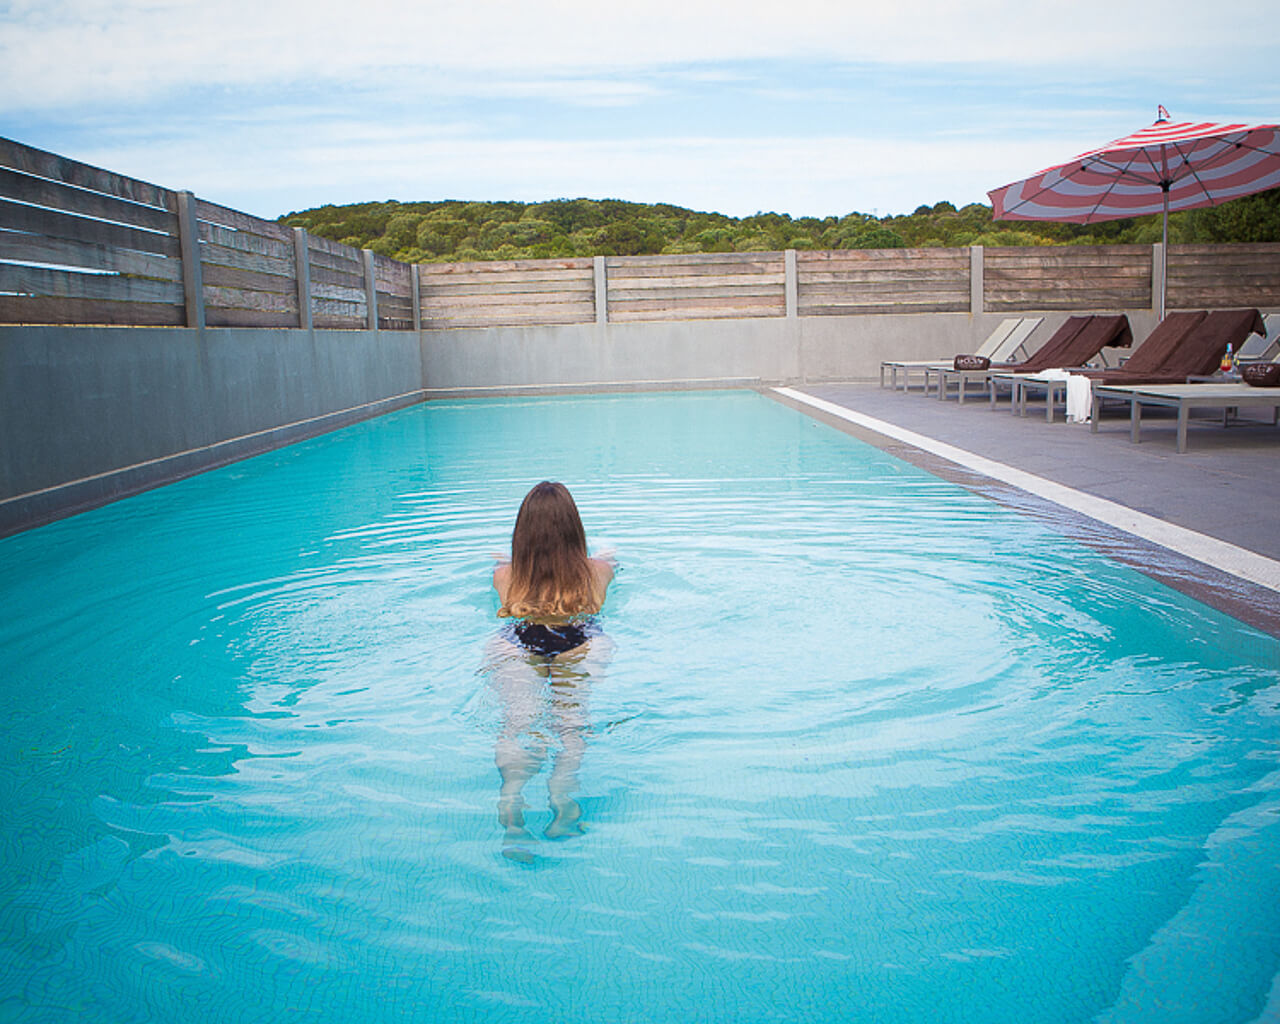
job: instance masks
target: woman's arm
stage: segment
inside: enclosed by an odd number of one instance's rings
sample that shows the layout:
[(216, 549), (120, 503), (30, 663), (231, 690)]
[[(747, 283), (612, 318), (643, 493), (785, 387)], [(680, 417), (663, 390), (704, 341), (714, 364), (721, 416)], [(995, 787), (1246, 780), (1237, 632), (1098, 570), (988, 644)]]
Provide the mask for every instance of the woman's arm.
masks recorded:
[(603, 605), (608, 587), (615, 573), (614, 569), (615, 561), (593, 556), (589, 561), (591, 567), (593, 596), (598, 607)]
[(498, 594), (501, 604), (505, 606), (507, 599), (507, 593), (510, 582), (511, 567), (509, 563), (503, 562), (495, 567), (493, 574), (493, 584)]

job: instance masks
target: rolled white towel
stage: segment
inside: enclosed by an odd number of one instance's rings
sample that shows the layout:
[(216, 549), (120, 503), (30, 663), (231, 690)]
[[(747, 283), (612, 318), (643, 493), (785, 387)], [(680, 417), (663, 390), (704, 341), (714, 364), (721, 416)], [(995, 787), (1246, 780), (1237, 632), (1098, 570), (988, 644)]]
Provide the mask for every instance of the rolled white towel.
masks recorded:
[(1079, 374), (1067, 376), (1067, 407), (1066, 414), (1068, 422), (1086, 423), (1090, 420), (1092, 405), (1092, 382), (1089, 378)]

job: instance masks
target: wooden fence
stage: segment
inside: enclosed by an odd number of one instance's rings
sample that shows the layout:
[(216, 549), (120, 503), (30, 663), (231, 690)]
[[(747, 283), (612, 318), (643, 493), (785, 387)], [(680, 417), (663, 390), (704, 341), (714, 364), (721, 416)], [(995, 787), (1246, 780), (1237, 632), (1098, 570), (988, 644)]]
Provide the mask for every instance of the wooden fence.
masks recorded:
[(372, 253), (336, 243), (179, 193), (0, 138), (0, 323), (369, 328), (414, 329), (417, 321), (413, 268)]
[(140, 181), (0, 138), (0, 323), (283, 327), (398, 330), (734, 318), (837, 316), (894, 313), (1150, 310), (1162, 271), (1167, 275), (1168, 308), (1280, 307), (1280, 245), (1171, 246), (1166, 262), (1152, 246), (910, 249), (621, 256), (412, 266)]
[(783, 252), (755, 252), (609, 257), (605, 260), (608, 321), (638, 321), (785, 316), (785, 257)]
[(991, 311), (1056, 310), (1125, 310), (1151, 307), (1153, 290), (1153, 250), (1151, 246), (1064, 246), (1048, 248), (992, 248), (984, 250), (984, 306)]
[(895, 312), (936, 312), (969, 311), (971, 299), (971, 260), (970, 249), (928, 249), (860, 250), (797, 253), (798, 315), (842, 315)]
[(426, 328), (568, 324), (593, 322), (596, 318), (593, 259), (574, 259), (495, 261), (452, 264), (426, 264), (419, 266), (423, 323)]

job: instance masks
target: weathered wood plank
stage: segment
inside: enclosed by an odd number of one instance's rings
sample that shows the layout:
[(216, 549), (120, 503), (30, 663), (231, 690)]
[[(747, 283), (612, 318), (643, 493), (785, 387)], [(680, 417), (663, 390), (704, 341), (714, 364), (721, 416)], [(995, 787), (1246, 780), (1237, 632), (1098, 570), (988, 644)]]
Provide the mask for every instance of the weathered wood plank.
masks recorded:
[(606, 274), (609, 280), (623, 280), (627, 281), (676, 277), (694, 281), (708, 277), (728, 277), (745, 280), (761, 276), (775, 276), (785, 274), (785, 265), (779, 261), (775, 263), (694, 265), (676, 262), (665, 266), (650, 264), (637, 267), (614, 267), (606, 264)]
[(316, 314), (313, 319), (313, 323), (316, 328), (349, 330), (356, 329), (364, 329), (366, 325), (364, 316), (351, 316), (335, 314)]
[(250, 291), (213, 285), (206, 283), (202, 289), (207, 312), (216, 308), (232, 308), (267, 312), (292, 313), (295, 317), (294, 324), (296, 324), (297, 302), (296, 293), (292, 295), (259, 291)]
[(596, 276), (589, 270), (496, 270), (488, 274), (434, 274), (421, 279), (422, 291), (479, 286), (499, 288), (504, 284), (517, 284), (529, 282), (591, 282)]
[(781, 298), (776, 300), (736, 297), (729, 298), (708, 298), (674, 307), (666, 300), (659, 299), (645, 300), (631, 300), (615, 304), (611, 299), (609, 306), (609, 313), (611, 318), (615, 310), (619, 312), (637, 312), (644, 311), (658, 313), (669, 310), (679, 318), (685, 318), (693, 311), (719, 311), (720, 315), (733, 316), (735, 310), (752, 309), (766, 309), (774, 312), (785, 309), (785, 301)]
[(252, 310), (236, 308), (211, 307), (206, 310), (206, 325), (217, 327), (274, 327), (289, 328), (297, 326), (297, 312), (286, 313)]
[(312, 287), (329, 286), (358, 289), (363, 293), (364, 281), (362, 276), (348, 273), (343, 273), (323, 268), (317, 268), (312, 265), (310, 275)]
[(577, 283), (570, 288), (558, 283), (546, 282), (533, 282), (526, 285), (518, 285), (495, 288), (460, 286), (456, 288), (422, 290), (422, 299), (445, 303), (477, 296), (505, 296), (515, 300), (523, 299), (531, 302), (544, 301), (556, 301), (558, 297), (578, 299), (591, 299), (595, 289), (588, 283)]
[(672, 276), (658, 276), (639, 278), (615, 278), (610, 282), (613, 286), (634, 291), (674, 289), (694, 293), (710, 288), (738, 288), (742, 289), (773, 288), (781, 294), (785, 283), (785, 273), (779, 272), (736, 276), (712, 275), (695, 278)]
[(1047, 266), (1068, 268), (1072, 267), (1125, 266), (1145, 264), (1150, 266), (1153, 254), (1150, 247), (1142, 246), (1133, 252), (1123, 253), (1117, 252), (1095, 251), (1087, 247), (1068, 247), (1050, 250), (1031, 250), (1021, 254), (1016, 250), (1010, 253), (984, 251), (984, 264), (997, 267), (1011, 266), (1018, 267)]
[(291, 277), (264, 274), (232, 267), (204, 264), (203, 269), (203, 284), (212, 285), (247, 291), (257, 291), (292, 295), (296, 307), (297, 288), (295, 280)]
[(606, 257), (606, 268), (611, 269), (627, 269), (654, 266), (722, 264), (761, 264), (782, 263), (785, 257), (782, 251), (762, 251), (758, 252), (665, 254)]
[(1002, 268), (984, 268), (984, 281), (997, 283), (1010, 282), (1064, 282), (1108, 280), (1138, 280), (1151, 277), (1151, 267), (1119, 267), (1110, 266), (1095, 268), (1048, 268), (1044, 267)]
[(970, 294), (968, 290), (907, 290), (869, 290), (857, 293), (824, 290), (806, 293), (798, 297), (798, 307), (800, 311), (816, 306), (832, 306), (839, 305), (856, 306), (866, 304), (887, 304), (904, 303), (924, 305), (951, 305), (962, 302), (967, 310)]
[(545, 306), (531, 306), (523, 302), (476, 306), (426, 306), (422, 315), (434, 317), (445, 316), (477, 317), (518, 315), (530, 320), (537, 320), (541, 316), (559, 316), (566, 314), (585, 320), (595, 320), (595, 306), (582, 302), (560, 302)]
[(1170, 245), (1169, 250), (1169, 264), (1180, 262), (1194, 262), (1207, 259), (1214, 261), (1220, 260), (1249, 259), (1280, 259), (1280, 243), (1232, 243), (1228, 244), (1214, 244)]
[(292, 245), (292, 230), (276, 222), (259, 218), (197, 198), (195, 202), (197, 218), (202, 221), (286, 243)]
[(91, 299), (19, 296), (0, 294), (0, 323), (13, 324), (46, 324), (136, 326), (185, 326), (185, 306), (180, 304), (151, 304), (131, 302), (115, 302)]
[(312, 308), (314, 313), (330, 316), (335, 315), (359, 318), (361, 327), (365, 325), (367, 314), (366, 304), (362, 301), (358, 302), (318, 296), (313, 295)]
[(246, 271), (286, 277), (293, 281), (297, 263), (291, 258), (284, 259), (252, 252), (246, 252), (210, 243), (200, 245), (201, 262), (204, 267), (221, 266)]
[(876, 286), (915, 282), (926, 283), (951, 283), (958, 287), (968, 287), (970, 278), (967, 268), (963, 274), (950, 269), (939, 269), (913, 270), (909, 268), (884, 268), (834, 271), (812, 272), (798, 277), (798, 287), (802, 290), (807, 288), (834, 285), (855, 285)]
[(800, 314), (810, 316), (837, 316), (906, 313), (965, 312), (970, 309), (966, 296), (966, 301), (951, 303), (937, 303), (916, 305), (904, 303), (872, 303), (855, 306), (841, 305), (820, 305), (801, 307)]
[(197, 225), (199, 238), (202, 244), (215, 245), (222, 249), (293, 262), (294, 256), (292, 244), (246, 232), (237, 231), (218, 225), (198, 221)]
[(380, 320), (387, 316), (394, 320), (413, 320), (413, 302), (403, 302), (386, 301), (379, 295), (378, 300), (378, 316)]
[(567, 309), (577, 309), (585, 312), (594, 308), (594, 303), (589, 300), (581, 300), (561, 302), (530, 303), (519, 297), (507, 297), (501, 296), (485, 297), (473, 296), (462, 302), (433, 302), (424, 304), (424, 309), (430, 308), (436, 314), (443, 312), (447, 314), (454, 312), (464, 315), (480, 315), (499, 310), (513, 310), (526, 312), (529, 316), (536, 316), (545, 311), (550, 312)]
[(984, 259), (1019, 259), (1031, 261), (1044, 257), (1107, 258), (1119, 258), (1124, 259), (1143, 256), (1150, 258), (1152, 251), (1151, 246), (1138, 244), (1079, 246), (1064, 245), (1052, 246), (996, 246), (984, 248)]
[(1193, 309), (1215, 309), (1247, 307), (1251, 306), (1267, 309), (1280, 307), (1280, 287), (1233, 287), (1227, 288), (1195, 288), (1175, 289), (1171, 287), (1168, 293), (1168, 308)]
[(361, 261), (348, 259), (330, 254), (322, 253), (310, 260), (310, 265), (316, 270), (358, 276), (363, 280), (363, 265)]
[(313, 282), (311, 292), (313, 299), (323, 299), (354, 303), (364, 306), (367, 302), (367, 296), (363, 288)]
[(497, 260), (438, 264), (434, 263), (417, 264), (417, 268), (425, 284), (426, 278), (475, 273), (493, 273), (511, 271), (592, 270), (593, 264), (591, 257), (575, 258)]
[(592, 322), (594, 316), (587, 320), (568, 315), (549, 314), (546, 318), (530, 319), (516, 316), (504, 317), (466, 318), (459, 317), (437, 318), (424, 318), (423, 327), (429, 329), (454, 329), (517, 326), (565, 325)]
[(1244, 277), (1206, 280), (1202, 279), (1169, 281), (1168, 290), (1170, 294), (1192, 291), (1229, 294), (1233, 291), (1246, 292), (1264, 292), (1280, 290), (1280, 280), (1273, 278)]
[(585, 314), (589, 310), (594, 317), (594, 303), (590, 301), (576, 301), (545, 303), (532, 303), (501, 296), (493, 297), (469, 297), (465, 302), (429, 303), (423, 308), (429, 308), (436, 312), (442, 311), (448, 315), (456, 312), (460, 315), (479, 315), (486, 311), (509, 309), (526, 311), (530, 316), (541, 315), (541, 311), (551, 312), (568, 308), (580, 310)]
[(699, 309), (681, 310), (677, 312), (668, 310), (643, 311), (629, 310), (610, 311), (609, 316), (611, 321), (624, 322), (678, 320), (733, 319), (748, 319), (776, 317), (782, 315), (775, 307), (744, 307), (730, 311)]
[(500, 287), (480, 284), (470, 284), (456, 283), (446, 287), (434, 286), (422, 290), (422, 295), (446, 301), (450, 298), (474, 295), (527, 295), (531, 296), (564, 294), (577, 296), (594, 294), (594, 283), (590, 280), (576, 282), (568, 282), (536, 281), (505, 284)]
[(411, 285), (412, 267), (407, 264), (402, 264), (375, 253), (374, 264), (374, 275), (376, 283), (388, 286), (388, 290), (405, 294), (411, 294)]
[(98, 299), (117, 302), (171, 303), (184, 301), (182, 286), (173, 282), (108, 274), (93, 274), (12, 264), (0, 264), (0, 292), (22, 294), (33, 296)]
[(52, 180), (177, 213), (176, 193), (167, 189), (72, 160), (4, 138), (0, 138), (0, 165)]
[(752, 305), (756, 299), (785, 303), (785, 295), (780, 288), (768, 287), (711, 287), (693, 290), (680, 288), (636, 289), (626, 288), (610, 289), (609, 301), (622, 303), (649, 300), (662, 300), (679, 307), (690, 303), (697, 304), (707, 299), (738, 299)]
[(165, 210), (65, 185), (60, 183), (0, 168), (0, 197), (52, 208), (60, 211), (104, 219), (132, 226), (173, 234), (177, 233), (177, 216)]
[(13, 232), (0, 229), (0, 259), (17, 260), (99, 270), (108, 269), (122, 273), (173, 281), (181, 280), (181, 261), (163, 256), (26, 233)]
[(984, 304), (989, 308), (1037, 310), (1042, 309), (1073, 309), (1092, 312), (1121, 311), (1126, 309), (1151, 308), (1151, 299), (1149, 291), (1126, 294), (1107, 293), (1081, 294), (1067, 294), (1050, 292), (1008, 293), (987, 297)]
[(901, 248), (891, 249), (801, 250), (797, 252), (797, 266), (837, 263), (895, 263), (919, 261), (967, 265), (970, 258), (968, 248)]
[(1071, 296), (1094, 294), (1122, 294), (1150, 292), (1151, 282), (1149, 278), (1138, 278), (1124, 281), (1028, 281), (1003, 283), (997, 288), (987, 288), (987, 295), (997, 295), (1053, 293)]
[(308, 247), (314, 253), (320, 253), (341, 256), (358, 262), (360, 258), (360, 249), (317, 235), (308, 233)]
[(5, 228), (109, 247), (122, 248), (154, 253), (177, 258), (181, 254), (177, 237), (104, 221), (81, 217), (71, 214), (0, 200), (0, 222)]

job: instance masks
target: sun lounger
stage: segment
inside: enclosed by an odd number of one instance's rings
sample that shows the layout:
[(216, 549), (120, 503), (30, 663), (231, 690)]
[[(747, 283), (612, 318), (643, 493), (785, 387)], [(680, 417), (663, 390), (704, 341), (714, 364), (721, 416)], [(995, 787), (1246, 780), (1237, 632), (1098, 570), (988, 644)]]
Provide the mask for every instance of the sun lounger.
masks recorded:
[(1047, 369), (1083, 365), (1097, 356), (1104, 347), (1132, 345), (1132, 334), (1126, 315), (1070, 316), (1047, 342), (1020, 363), (994, 363), (986, 370), (956, 370), (926, 371), (926, 377), (938, 373), (938, 399), (945, 399), (952, 381), (958, 384), (958, 400), (963, 404), (968, 383), (975, 380), (990, 388), (992, 374), (1011, 373), (1036, 373)]
[(1097, 384), (1114, 385), (1166, 384), (1186, 383), (1189, 377), (1211, 375), (1218, 367), (1229, 345), (1237, 351), (1253, 333), (1265, 336), (1266, 328), (1258, 309), (1215, 310), (1203, 316), (1180, 334), (1177, 325), (1159, 339), (1159, 344), (1147, 348), (1163, 330), (1165, 322), (1176, 317), (1189, 317), (1195, 314), (1171, 314), (1123, 366), (1112, 369), (1079, 371)]
[(1234, 353), (1237, 364), (1256, 362), (1267, 362), (1280, 360), (1280, 314), (1268, 313), (1261, 316), (1266, 329), (1264, 335), (1252, 334)]
[[(1004, 361), (1014, 358), (1024, 346), (1026, 340), (1042, 321), (1041, 317), (1005, 318), (973, 353), (989, 358), (993, 361)], [(891, 387), (897, 389), (898, 372), (902, 370), (904, 391), (909, 389), (912, 371), (923, 371), (928, 368), (944, 369), (953, 366), (953, 360), (928, 359), (906, 361), (896, 360), (882, 361), (880, 368), (880, 386), (884, 388), (886, 368), (890, 371)], [(926, 376), (926, 392), (928, 383)]]
[(1187, 427), (1190, 411), (1203, 408), (1229, 409), (1250, 408), (1271, 409), (1273, 425), (1280, 421), (1280, 388), (1261, 388), (1233, 382), (1217, 383), (1113, 385), (1094, 384), (1091, 430), (1097, 433), (1100, 404), (1107, 399), (1128, 401), (1130, 408), (1130, 440), (1135, 444), (1140, 442), (1141, 411), (1143, 404), (1174, 408), (1177, 412), (1177, 453), (1184, 453), (1187, 448)]
[[(1207, 318), (1204, 311), (1170, 313), (1134, 351), (1122, 367), (1095, 370), (1070, 367), (1071, 372), (1097, 379), (1111, 379), (1109, 375), (1115, 374), (1114, 383), (1139, 383), (1146, 379), (1144, 374), (1161, 373), (1162, 367), (1193, 330)], [(1011, 391), (1011, 411), (1015, 414), (1026, 416), (1027, 393), (1044, 391), (1046, 398), (1046, 417), (1051, 423), (1059, 395), (1065, 403), (1067, 387), (1066, 379), (1050, 379), (1037, 374), (1027, 375), (993, 374), (992, 406), (994, 402), (996, 383), (1007, 383)], [(1173, 377), (1171, 382), (1185, 382), (1185, 374)]]

